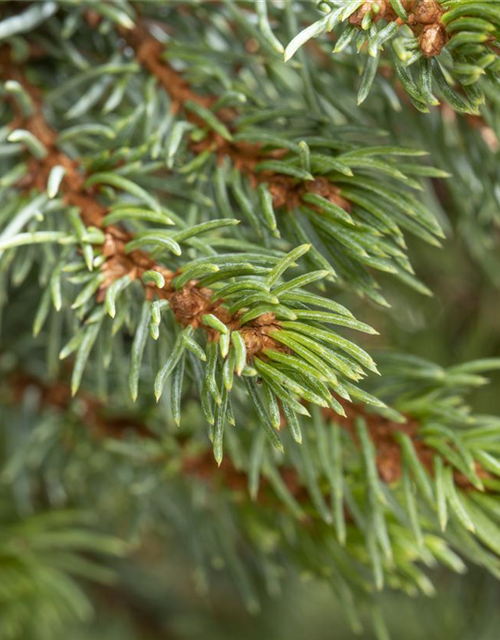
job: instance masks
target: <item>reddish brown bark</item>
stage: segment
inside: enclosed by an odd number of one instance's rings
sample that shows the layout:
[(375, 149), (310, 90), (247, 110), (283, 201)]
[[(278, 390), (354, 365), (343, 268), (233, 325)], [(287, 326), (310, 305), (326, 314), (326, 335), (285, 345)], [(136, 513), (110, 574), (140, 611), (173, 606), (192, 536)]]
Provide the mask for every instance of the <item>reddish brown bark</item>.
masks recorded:
[[(361, 27), (364, 18), (369, 12), (373, 12), (372, 19), (376, 22), (383, 20), (390, 22), (395, 22), (401, 25), (405, 24), (411, 28), (413, 32), (418, 38), (420, 48), (425, 57), (433, 57), (439, 55), (449, 39), (446, 29), (441, 20), (444, 10), (440, 3), (435, 0), (402, 0), (402, 3), (408, 14), (408, 18), (406, 22), (398, 16), (392, 7), (389, 0), (367, 0), (349, 19), (350, 24), (357, 27)], [(378, 9), (374, 12), (374, 4)]]

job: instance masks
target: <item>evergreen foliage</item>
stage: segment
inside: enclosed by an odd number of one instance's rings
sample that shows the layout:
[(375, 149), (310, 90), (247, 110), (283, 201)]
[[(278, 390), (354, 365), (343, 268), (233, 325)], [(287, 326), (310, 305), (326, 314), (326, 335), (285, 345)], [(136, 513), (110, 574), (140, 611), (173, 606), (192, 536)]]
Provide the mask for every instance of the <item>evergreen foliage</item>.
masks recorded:
[(439, 367), (420, 354), (397, 353), (398, 338), (384, 330), (401, 305), (417, 310), (437, 278), (423, 279), (411, 261), (423, 251), (438, 266), (450, 236), (458, 239), (484, 283), (498, 294), (499, 163), (500, 9), (494, 1), (444, 0), (173, 2), (43, 0), (1, 3), (0, 38), (0, 252), (2, 455), (2, 532), (0, 552), (0, 637), (48, 639), (73, 618), (87, 619), (91, 605), (73, 576), (106, 583), (110, 572), (94, 555), (122, 556), (153, 531), (162, 540), (173, 535), (189, 554), (198, 588), (209, 592), (214, 564), (224, 564), (248, 610), (259, 611), (264, 584), (271, 597), (288, 569), (327, 582), (354, 630), (361, 630), (360, 612), (369, 611), (379, 639), (388, 637), (378, 604), (384, 587), (411, 595), (435, 593), (430, 570), (441, 565), (459, 573), (476, 564), (500, 579), (500, 417), (469, 408), (466, 397), (500, 366), (493, 350), (465, 363)]

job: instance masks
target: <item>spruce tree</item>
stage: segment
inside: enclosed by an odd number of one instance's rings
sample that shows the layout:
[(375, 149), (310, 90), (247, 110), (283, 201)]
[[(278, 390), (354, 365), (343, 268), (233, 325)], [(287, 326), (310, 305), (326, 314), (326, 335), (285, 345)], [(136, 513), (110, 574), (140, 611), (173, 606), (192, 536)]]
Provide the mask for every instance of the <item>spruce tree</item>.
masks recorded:
[[(42, 0), (0, 2), (0, 199), (1, 425), (0, 640), (107, 637), (139, 639), (224, 637), (211, 614), (191, 602), (197, 592), (222, 608), (225, 597), (244, 619), (243, 608), (285, 628), (293, 607), (290, 586), (307, 577), (306, 600), (328, 585), (327, 606), (342, 612), (351, 630), (367, 638), (404, 637), (396, 613), (412, 610), (408, 597), (437, 594), (441, 614), (457, 605), (450, 594), (485, 581), (493, 594), (500, 574), (500, 423), (497, 392), (479, 389), (500, 369), (498, 322), (500, 191), (500, 6), (496, 0)], [(167, 628), (181, 610), (205, 635)], [(418, 611), (431, 612), (431, 603), (417, 599)]]

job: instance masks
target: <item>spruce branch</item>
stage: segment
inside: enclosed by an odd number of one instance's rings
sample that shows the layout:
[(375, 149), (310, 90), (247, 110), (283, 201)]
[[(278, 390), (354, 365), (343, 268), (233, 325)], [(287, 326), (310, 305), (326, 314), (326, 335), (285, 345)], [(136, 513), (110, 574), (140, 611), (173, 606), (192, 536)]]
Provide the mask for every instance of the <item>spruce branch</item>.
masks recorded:
[(439, 55), (448, 41), (449, 37), (442, 20), (444, 9), (437, 0), (423, 0), (419, 2), (393, 3), (389, 0), (364, 2), (362, 6), (349, 16), (349, 24), (366, 30), (371, 21), (376, 24), (382, 19), (389, 23), (394, 23), (400, 26), (405, 25), (409, 27), (418, 38), (418, 45), (423, 55), (428, 58)]
[[(389, 485), (401, 482), (404, 466), (403, 458), (405, 449), (404, 441), (410, 442), (415, 452), (415, 459), (431, 478), (434, 474), (434, 459), (437, 450), (425, 442), (421, 436), (422, 426), (417, 418), (407, 415), (396, 420), (368, 411), (362, 404), (352, 404), (345, 416), (340, 416), (327, 407), (320, 412), (325, 425), (337, 426), (348, 433), (360, 451), (363, 446), (357, 426), (361, 421), (366, 427), (366, 432), (373, 446), (374, 462), (380, 480)], [(141, 439), (158, 439), (157, 433), (138, 417), (128, 414), (110, 413), (104, 402), (87, 392), (82, 392), (79, 397), (78, 419), (94, 438), (125, 438), (132, 433)], [(187, 448), (180, 465), (180, 473), (188, 475), (193, 475), (210, 482), (222, 481), (229, 489), (240, 490), (249, 482), (245, 471), (237, 468), (231, 460), (227, 459), (218, 467), (214, 467), (209, 450), (195, 455), (191, 452), (183, 434), (179, 434), (179, 446)], [(71, 412), (72, 395), (70, 385), (62, 380), (49, 384), (31, 375), (18, 371), (9, 378), (13, 400), (20, 403), (28, 389), (37, 389), (40, 408), (53, 408), (64, 413)], [(294, 467), (278, 467), (283, 481), (293, 497), (302, 502), (306, 497), (307, 489)], [(462, 490), (478, 490), (467, 476), (455, 467), (453, 474), (455, 485)], [(493, 480), (493, 475), (478, 464), (475, 471), (480, 479)], [(281, 416), (280, 429), (287, 429), (286, 418)], [(444, 459), (444, 466), (453, 468), (451, 461)], [(265, 492), (269, 484), (265, 481), (260, 488)]]
[[(346, 3), (338, 0), (319, 2), (318, 7), (325, 15), (308, 26), (295, 36), (285, 49), (285, 60), (289, 59), (308, 41), (338, 28), (336, 43), (333, 52), (338, 54), (350, 50), (363, 51), (365, 59), (358, 96), (358, 105), (366, 100), (375, 79), (377, 70), (385, 49), (390, 49), (387, 55), (412, 103), (419, 111), (428, 112), (428, 107), (440, 104), (434, 93), (435, 89), (454, 110), (464, 113), (478, 113), (478, 106), (484, 103), (486, 86), (481, 80), (485, 79), (495, 85), (500, 64), (498, 56), (499, 13), (493, 2), (478, 2), (464, 3), (460, 0), (372, 0)], [(414, 73), (413, 67), (418, 69), (418, 73)]]
[[(247, 125), (238, 108), (218, 108), (218, 97), (194, 92), (185, 79), (164, 58), (164, 47), (140, 22), (135, 28), (121, 32), (134, 49), (138, 60), (159, 82), (169, 95), (174, 114), (183, 108), (188, 121), (200, 128), (201, 141), (190, 139), (189, 148), (195, 157), (181, 171), (210, 155), (217, 159), (217, 203), (225, 211), (232, 211), (231, 196), (262, 236), (261, 222), (273, 236), (283, 235), (294, 242), (307, 241), (313, 245), (309, 260), (312, 266), (335, 271), (379, 303), (385, 304), (383, 297), (371, 287), (366, 286), (364, 273), (359, 279), (353, 276), (352, 261), (393, 274), (422, 293), (429, 294), (427, 288), (414, 279), (412, 268), (399, 249), (390, 249), (383, 240), (379, 251), (363, 234), (368, 231), (362, 211), (360, 221), (356, 220), (359, 208), (364, 208), (377, 217), (382, 217), (382, 227), (396, 246), (405, 247), (398, 224), (427, 241), (438, 246), (443, 233), (431, 214), (411, 195), (387, 186), (380, 190), (370, 179), (356, 176), (359, 167), (361, 175), (366, 168), (400, 181), (406, 186), (418, 188), (418, 183), (398, 171), (391, 158), (401, 156), (417, 157), (425, 154), (414, 149), (379, 147), (361, 149), (344, 142), (332, 142), (321, 136), (308, 136), (296, 141), (290, 140), (284, 135), (270, 135), (264, 130)], [(383, 206), (400, 207), (404, 214), (418, 219), (417, 225), (396, 214), (397, 224), (390, 223), (381, 210), (379, 197), (385, 201)], [(251, 211), (253, 204), (247, 197), (241, 183), (242, 178), (247, 179), (251, 190), (258, 190), (257, 215)], [(336, 260), (328, 248), (331, 243), (341, 243), (339, 249), (347, 253), (346, 260)], [(428, 174), (410, 163), (407, 167), (409, 173)], [(444, 173), (430, 169), (428, 175), (447, 177)], [(329, 254), (327, 262), (317, 248), (324, 247)], [(192, 111), (194, 104), (203, 110), (203, 117)], [(332, 156), (332, 149), (346, 150), (342, 155)], [(299, 222), (299, 211), (305, 222)], [(421, 223), (427, 230), (418, 229)], [(259, 221), (259, 207), (263, 220)], [(286, 210), (293, 216), (283, 215)], [(236, 170), (230, 173), (228, 166)]]
[[(148, 331), (153, 339), (159, 339), (162, 301), (183, 329), (176, 337), (173, 352), (157, 373), (154, 386), (155, 398), (159, 401), (168, 379), (182, 388), (182, 375), (179, 381), (174, 374), (184, 361), (184, 351), (189, 350), (206, 363), (204, 389), (207, 421), (220, 433), (214, 441), (214, 452), (219, 465), (222, 459), (223, 424), (231, 413), (230, 405), (222, 400), (232, 388), (234, 368), (238, 376), (256, 376), (257, 372), (266, 380), (264, 390), (271, 404), (285, 403), (293, 415), (303, 411), (294, 396), (332, 408), (342, 415), (345, 411), (329, 390), (329, 386), (347, 400), (361, 392), (365, 401), (383, 406), (376, 399), (353, 388), (348, 392), (340, 378), (321, 358), (333, 359), (344, 375), (357, 382), (365, 375), (362, 366), (375, 371), (375, 364), (365, 352), (320, 324), (334, 324), (370, 333), (375, 331), (357, 320), (342, 306), (318, 296), (309, 297), (301, 288), (305, 281), (300, 279), (283, 288), (280, 278), (311, 246), (301, 245), (280, 259), (269, 256), (246, 253), (222, 256), (219, 266), (217, 256), (199, 259), (176, 271), (166, 268), (140, 249), (145, 245), (161, 245), (179, 257), (182, 252), (179, 242), (189, 241), (193, 236), (237, 222), (231, 219), (206, 222), (172, 235), (160, 231), (144, 232), (135, 236), (109, 221), (135, 212), (132, 207), (110, 210), (99, 201), (97, 187), (106, 184), (145, 201), (152, 209), (145, 217), (152, 219), (162, 215), (162, 210), (145, 190), (123, 177), (106, 171), (86, 176), (86, 171), (58, 149), (58, 135), (45, 121), (38, 91), (28, 83), (26, 77), (7, 60), (3, 73), (17, 81), (31, 101), (30, 113), (17, 112), (16, 118), (25, 131), (37, 141), (43, 152), (31, 154), (28, 177), (21, 189), (58, 192), (69, 209), (69, 217), (76, 230), (76, 239), (57, 231), (55, 236), (20, 234), (16, 239), (22, 243), (43, 241), (79, 242), (87, 268), (99, 267), (99, 273), (85, 282), (70, 308), (83, 311), (94, 297), (98, 304), (88, 314), (79, 332), (72, 337), (59, 354), (62, 359), (77, 351), (72, 377), (72, 392), (78, 391), (87, 361), (99, 334), (105, 312), (115, 319), (117, 297), (136, 280), (146, 287), (146, 296), (132, 346), (129, 386), (132, 399), (137, 400), (139, 375)], [(231, 284), (227, 279), (239, 275), (236, 263), (246, 257), (249, 273), (259, 273), (250, 261), (273, 266), (260, 268), (260, 279)], [(264, 424), (274, 445), (282, 449), (273, 422), (266, 419)], [(35, 327), (38, 332), (47, 311), (48, 297), (43, 297)], [(335, 353), (331, 347), (323, 346), (318, 338), (355, 355), (353, 361)], [(198, 328), (207, 335), (206, 351), (192, 336)], [(60, 283), (50, 292), (57, 311), (61, 306)], [(219, 287), (214, 290), (206, 286), (220, 270), (223, 274)], [(289, 354), (289, 360), (266, 363), (269, 357), (277, 353)], [(328, 309), (324, 311), (308, 311), (304, 304), (310, 302)], [(302, 377), (300, 362), (313, 373), (313, 379)], [(94, 243), (102, 243), (101, 257), (94, 261)], [(14, 248), (16, 240), (9, 239), (3, 248)], [(297, 322), (282, 331), (282, 321)], [(224, 258), (229, 258), (229, 269), (226, 276)], [(251, 395), (259, 408), (258, 392)], [(228, 358), (231, 349), (237, 357)], [(362, 367), (353, 362), (361, 359)]]
[[(200, 125), (190, 136), (189, 147), (195, 158), (180, 168), (180, 172), (191, 173), (199, 162), (208, 163), (213, 155), (219, 162), (215, 172), (217, 205), (231, 216), (233, 205), (228, 199), (234, 199), (259, 235), (278, 236), (283, 233), (291, 243), (308, 242), (314, 245), (307, 260), (314, 267), (338, 272), (341, 277), (378, 302), (386, 304), (367, 268), (390, 272), (409, 285), (424, 293), (429, 291), (414, 278), (412, 268), (404, 254), (404, 242), (400, 226), (436, 245), (442, 233), (429, 211), (405, 190), (409, 187), (418, 187), (417, 182), (397, 169), (392, 158), (400, 155), (417, 156), (422, 154), (412, 149), (377, 147), (363, 149), (342, 141), (333, 143), (322, 136), (306, 136), (294, 143), (284, 136), (268, 135), (265, 130), (241, 127), (241, 117), (233, 124), (238, 112), (235, 108), (217, 110), (217, 115), (210, 110), (208, 105), (217, 106), (217, 98), (196, 94), (170, 65), (159, 58), (161, 46), (141, 25), (125, 31), (135, 47), (140, 49), (140, 59), (162, 84), (171, 87), (174, 113), (179, 109), (182, 101), (198, 108), (198, 115), (187, 109), (187, 119), (177, 125)], [(401, 187), (387, 184), (382, 190), (369, 178), (363, 176), (365, 172), (385, 175), (401, 183)], [(390, 221), (380, 205), (381, 197), (385, 208), (395, 209), (396, 223)], [(216, 129), (227, 125), (237, 130), (229, 132), (231, 140)], [(250, 190), (259, 192), (257, 201), (248, 194), (243, 180), (247, 179)], [(409, 173), (422, 173), (422, 169), (410, 163), (406, 167)], [(170, 143), (178, 149), (180, 139), (177, 130)], [(293, 216), (276, 215), (284, 207), (293, 211)], [(332, 157), (331, 148), (345, 149), (345, 153)], [(370, 231), (369, 227), (375, 221), (376, 231)], [(202, 119), (199, 112), (200, 108), (205, 110)], [(377, 158), (386, 155), (387, 161)], [(434, 170), (428, 175), (437, 175)]]
[[(348, 418), (340, 418), (329, 413), (314, 417), (314, 438), (309, 430), (304, 433), (304, 465), (289, 464), (294, 458), (278, 461), (253, 449), (249, 458), (239, 458), (239, 462), (225, 459), (219, 468), (210, 463), (210, 455), (194, 429), (161, 434), (130, 415), (123, 416), (86, 393), (82, 397), (82, 404), (67, 424), (76, 423), (77, 430), (84, 427), (97, 437), (97, 446), (102, 448), (104, 440), (119, 439), (122, 444), (115, 448), (125, 456), (127, 451), (148, 468), (160, 465), (172, 476), (184, 477), (190, 484), (195, 478), (209, 487), (212, 501), (224, 493), (233, 497), (233, 506), (243, 518), (249, 506), (246, 493), (248, 484), (254, 500), (251, 509), (251, 518), (265, 528), (268, 518), (279, 518), (285, 531), (293, 523), (299, 537), (294, 544), (284, 536), (281, 540), (280, 553), (289, 554), (293, 562), (325, 577), (316, 561), (328, 550), (344, 560), (337, 566), (348, 589), (359, 594), (359, 572), (352, 573), (352, 565), (371, 568), (373, 578), (363, 579), (362, 591), (369, 600), (374, 585), (380, 588), (386, 576), (392, 580), (395, 570), (406, 576), (402, 584), (428, 592), (432, 587), (416, 567), (419, 560), (432, 557), (460, 572), (465, 567), (453, 549), (475, 562), (487, 563), (491, 571), (499, 573), (498, 559), (474, 542), (475, 535), (494, 554), (498, 553), (498, 539), (492, 509), (498, 490), (498, 469), (477, 467), (475, 477), (458, 457), (478, 454), (494, 444), (491, 436), (498, 431), (498, 420), (490, 416), (468, 416), (468, 424), (455, 434), (456, 453), (449, 456), (439, 439), (445, 436), (446, 428), (436, 429), (437, 415), (442, 419), (452, 397), (446, 389), (456, 381), (476, 372), (499, 366), (495, 361), (480, 361), (455, 367), (446, 372), (433, 391), (434, 406), (426, 413), (424, 398), (418, 390), (413, 391), (413, 415), (405, 424), (371, 414), (357, 404)], [(73, 406), (69, 386), (63, 382), (50, 386), (33, 377), (20, 374), (13, 379), (16, 401), (22, 403), (30, 388), (38, 387), (40, 408), (50, 412), (52, 406), (69, 417)], [(415, 387), (419, 366), (439, 371), (434, 365), (422, 361), (409, 372), (408, 385)], [(259, 538), (249, 541), (259, 554)], [(494, 457), (481, 454), (482, 459), (490, 465)], [(448, 420), (458, 425), (462, 416), (458, 415)], [(75, 438), (61, 435), (71, 445)], [(330, 455), (336, 461), (334, 469), (330, 467)], [(310, 548), (313, 555), (303, 553), (304, 548)], [(350, 490), (351, 485), (357, 487), (355, 496)], [(403, 404), (411, 399), (403, 393)], [(142, 442), (145, 448), (137, 459)], [(485, 484), (478, 487), (476, 477)]]

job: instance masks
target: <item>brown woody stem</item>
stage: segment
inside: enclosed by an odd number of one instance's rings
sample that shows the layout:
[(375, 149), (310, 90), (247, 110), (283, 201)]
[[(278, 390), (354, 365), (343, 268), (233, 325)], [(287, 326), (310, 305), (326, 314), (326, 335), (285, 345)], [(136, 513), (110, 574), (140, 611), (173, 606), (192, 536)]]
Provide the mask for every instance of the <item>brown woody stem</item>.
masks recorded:
[(441, 20), (444, 10), (440, 3), (435, 0), (401, 0), (408, 15), (406, 22), (396, 14), (389, 0), (367, 0), (359, 9), (352, 14), (349, 20), (350, 24), (357, 27), (361, 26), (366, 15), (371, 12), (373, 21), (377, 22), (383, 19), (388, 22), (395, 22), (400, 25), (406, 24), (418, 38), (420, 49), (425, 57), (434, 57), (440, 54), (449, 39), (446, 29)]

